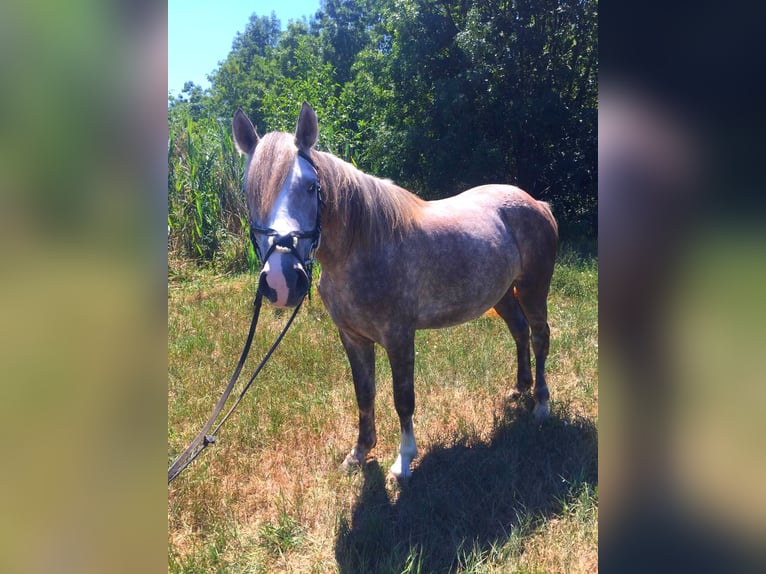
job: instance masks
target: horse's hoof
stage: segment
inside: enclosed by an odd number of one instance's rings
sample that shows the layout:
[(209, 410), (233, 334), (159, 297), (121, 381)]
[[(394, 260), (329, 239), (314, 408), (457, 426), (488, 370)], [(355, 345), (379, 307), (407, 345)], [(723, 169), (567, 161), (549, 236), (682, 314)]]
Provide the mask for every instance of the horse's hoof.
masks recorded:
[(408, 463), (406, 466), (402, 466), (399, 457), (389, 469), (387, 476), (387, 484), (391, 487), (397, 486), (400, 488), (404, 488), (408, 486), (412, 477), (412, 473)]
[(540, 422), (544, 421), (549, 417), (550, 413), (549, 407), (547, 401), (536, 404), (533, 410), (533, 415), (536, 420)]
[(396, 475), (389, 470), (386, 477), (386, 484), (389, 489), (399, 488), (400, 489), (404, 489), (408, 487), (410, 483), (412, 475), (411, 472), (404, 475)]
[(406, 459), (404, 461), (400, 454), (389, 470), (389, 476), (396, 480), (400, 485), (408, 483), (412, 475), (410, 467), (410, 461)]
[(363, 462), (358, 455), (356, 447), (346, 456), (346, 457), (341, 466), (342, 470), (347, 473), (350, 473), (362, 467)]

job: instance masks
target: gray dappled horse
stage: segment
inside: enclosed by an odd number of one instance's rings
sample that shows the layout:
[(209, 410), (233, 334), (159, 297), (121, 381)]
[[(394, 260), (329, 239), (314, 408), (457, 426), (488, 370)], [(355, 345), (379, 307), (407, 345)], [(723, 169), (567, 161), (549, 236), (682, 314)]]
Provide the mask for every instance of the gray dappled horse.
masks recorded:
[(238, 150), (247, 156), (244, 182), (256, 250), (265, 255), (258, 285), (263, 295), (278, 307), (295, 307), (310, 289), (310, 266), (315, 253), (322, 266), (318, 291), (338, 330), (350, 363), (359, 411), (359, 438), (343, 463), (344, 469), (364, 463), (367, 454), (375, 445), (375, 342), (387, 351), (393, 378), (394, 401), (401, 428), (399, 455), (389, 471), (399, 480), (411, 476), (410, 463), (418, 455), (413, 431), (415, 330), (452, 326), (476, 318), (493, 306), (506, 323), (517, 345), (517, 395), (532, 388), (529, 335), (536, 358), (534, 415), (547, 417), (549, 396), (544, 371), (549, 345), (547, 298), (558, 242), (557, 224), (547, 204), (510, 185), (484, 185), (445, 200), (425, 201), (389, 181), (370, 176), (332, 155), (313, 149), (319, 135), (316, 112), (304, 101), (294, 135), (274, 131), (261, 138), (242, 110), (235, 112), (232, 129)]

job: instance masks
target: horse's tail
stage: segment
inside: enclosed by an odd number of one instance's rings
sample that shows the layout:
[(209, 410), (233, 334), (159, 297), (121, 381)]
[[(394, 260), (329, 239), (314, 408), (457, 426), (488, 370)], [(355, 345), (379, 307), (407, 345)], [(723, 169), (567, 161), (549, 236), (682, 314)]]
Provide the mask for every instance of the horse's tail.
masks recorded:
[(552, 212), (551, 204), (549, 202), (537, 200), (538, 203), (542, 209), (544, 214), (551, 224), (555, 234), (557, 242), (559, 238), (558, 224)]

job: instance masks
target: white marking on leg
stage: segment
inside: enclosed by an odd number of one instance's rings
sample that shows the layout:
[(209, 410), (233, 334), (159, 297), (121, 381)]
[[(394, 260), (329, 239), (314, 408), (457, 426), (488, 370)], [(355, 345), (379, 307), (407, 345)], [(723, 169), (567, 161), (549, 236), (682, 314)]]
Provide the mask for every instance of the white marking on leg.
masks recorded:
[(399, 453), (396, 460), (390, 468), (390, 473), (399, 480), (408, 479), (411, 477), (410, 465), (412, 461), (417, 455), (418, 451), (413, 431), (411, 430), (408, 432), (403, 432), (401, 436), (401, 440), (399, 449)]

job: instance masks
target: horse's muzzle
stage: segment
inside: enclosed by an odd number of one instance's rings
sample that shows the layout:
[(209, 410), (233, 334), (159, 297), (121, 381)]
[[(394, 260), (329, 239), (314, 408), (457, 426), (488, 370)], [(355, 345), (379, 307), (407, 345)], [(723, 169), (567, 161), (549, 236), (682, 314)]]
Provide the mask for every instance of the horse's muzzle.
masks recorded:
[(302, 265), (292, 254), (276, 254), (267, 261), (259, 277), (259, 289), (264, 297), (268, 299), (270, 303), (278, 307), (295, 307), (307, 293), (309, 288), (309, 280), (306, 270)]

